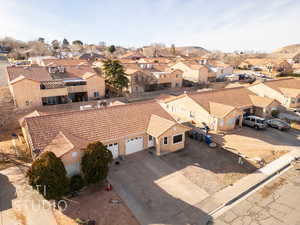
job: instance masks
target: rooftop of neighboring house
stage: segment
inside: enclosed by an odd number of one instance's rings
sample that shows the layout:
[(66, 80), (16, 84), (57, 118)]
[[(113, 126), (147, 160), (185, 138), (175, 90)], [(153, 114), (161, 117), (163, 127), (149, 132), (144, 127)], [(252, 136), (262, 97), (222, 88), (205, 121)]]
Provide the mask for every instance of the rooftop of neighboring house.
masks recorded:
[(288, 63), (287, 61), (282, 59), (268, 58), (249, 58), (245, 60), (241, 63), (245, 63), (255, 66), (264, 66), (268, 64), (278, 65), (282, 63)]
[(138, 71), (147, 73), (160, 72), (171, 72), (175, 71), (170, 68), (168, 64), (162, 63), (125, 63), (121, 65), (123, 65), (125, 69), (125, 73), (129, 75), (131, 75)]
[(130, 59), (137, 59), (145, 57), (144, 55), (139, 52), (134, 51), (130, 51), (120, 56), (121, 59), (127, 58)]
[[(194, 60), (183, 60), (185, 61), (180, 61), (191, 69), (194, 70), (198, 70), (206, 67), (206, 66), (199, 63), (198, 61)], [(177, 63), (172, 63), (172, 65), (176, 64)]]
[(92, 53), (86, 53), (82, 54), (79, 58), (81, 60), (92, 60), (103, 59), (107, 58), (105, 56), (100, 54), (91, 52)]
[[(174, 119), (154, 100), (144, 102), (120, 105), (105, 108), (73, 111), (39, 116), (27, 117), (25, 119), (32, 142), (33, 148), (42, 150), (52, 142), (60, 133), (60, 132), (74, 140), (76, 145), (76, 141), (86, 141), (90, 142), (99, 141), (111, 141), (120, 139), (130, 135), (140, 135), (146, 133), (151, 117), (154, 115), (170, 122), (174, 122)], [(154, 126), (160, 126), (160, 124), (151, 124), (152, 130)], [(44, 132), (46, 128), (48, 132)]]
[(295, 78), (284, 78), (282, 79), (276, 79), (262, 82), (265, 84), (265, 85), (285, 95), (293, 97), (297, 97), (300, 93), (300, 80)]
[(70, 66), (85, 65), (89, 65), (89, 62), (87, 60), (83, 59), (44, 59), (42, 60), (45, 66)]
[(90, 66), (67, 66), (63, 67), (63, 71), (58, 71), (52, 72), (50, 73), (48, 68), (46, 67), (39, 66), (35, 66), (33, 67), (7, 67), (7, 70), (10, 82), (13, 82), (20, 79), (28, 79), (36, 81), (49, 81), (62, 79), (73, 78), (81, 78), (85, 79), (91, 76), (96, 74), (100, 75), (101, 73), (100, 69), (95, 70)]
[(192, 99), (201, 106), (208, 112), (214, 115), (219, 116), (223, 115), (235, 108), (241, 108), (254, 106), (265, 107), (269, 105), (275, 100), (262, 97), (256, 95), (245, 87), (236, 87), (234, 88), (228, 88), (217, 90), (211, 90), (199, 92), (195, 92), (184, 94), (183, 95), (167, 99), (163, 102), (167, 103), (176, 99), (186, 96), (190, 97)]

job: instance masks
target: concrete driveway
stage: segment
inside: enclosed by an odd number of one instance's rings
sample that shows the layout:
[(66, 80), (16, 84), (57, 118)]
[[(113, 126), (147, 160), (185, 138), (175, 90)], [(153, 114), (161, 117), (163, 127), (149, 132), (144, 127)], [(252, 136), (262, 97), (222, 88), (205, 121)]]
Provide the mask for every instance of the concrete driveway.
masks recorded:
[(114, 165), (110, 171), (109, 178), (114, 187), (141, 224), (204, 224), (208, 217), (200, 208), (203, 202), (212, 194), (254, 171), (256, 168), (246, 163), (242, 166), (238, 164), (238, 157), (233, 153), (220, 149), (211, 149), (206, 144), (187, 138), (187, 145), (185, 149), (159, 157), (152, 155), (146, 151), (144, 151), (127, 156), (125, 160), (119, 165)]
[(120, 165), (113, 166), (109, 174), (109, 178), (113, 186), (132, 211), (141, 224), (172, 224), (176, 225), (191, 224), (205, 224), (209, 217), (202, 211), (196, 205), (210, 195), (205, 190), (193, 183), (182, 174), (175, 169), (171, 167), (157, 156), (152, 155), (145, 151), (129, 155), (124, 162), (123, 160)]

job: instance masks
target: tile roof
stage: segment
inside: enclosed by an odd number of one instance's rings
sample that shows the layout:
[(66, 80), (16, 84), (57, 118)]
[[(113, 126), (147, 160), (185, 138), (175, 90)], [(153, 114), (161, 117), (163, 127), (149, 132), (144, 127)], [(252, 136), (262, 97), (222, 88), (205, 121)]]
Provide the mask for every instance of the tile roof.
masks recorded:
[(228, 105), (212, 102), (209, 102), (209, 108), (210, 106), (209, 110), (210, 114), (220, 118), (220, 117), (224, 117), (225, 116), (231, 112), (235, 109), (235, 107)]
[(12, 81), (19, 77), (23, 76), (25, 78), (38, 81), (52, 80), (52, 78), (49, 74), (47, 68), (38, 66), (34, 66), (36, 67), (7, 67), (8, 77), (9, 77), (9, 81)]
[(210, 112), (210, 102), (213, 102), (230, 106), (237, 107), (237, 108), (250, 106), (253, 105), (253, 104), (250, 97), (249, 96), (254, 94), (254, 93), (243, 87), (239, 87), (235, 88), (229, 88), (225, 89), (215, 90), (201, 92), (197, 92), (186, 94), (190, 97), (204, 108), (209, 112)]
[(75, 111), (59, 113), (36, 117), (25, 118), (31, 138), (34, 149), (39, 149), (43, 150), (58, 134), (61, 130), (64, 134), (67, 132), (73, 136), (90, 142), (99, 141), (107, 141), (117, 139), (131, 135), (145, 133), (152, 114), (156, 115), (169, 120), (174, 121), (174, 119), (155, 101), (148, 101), (146, 102), (135, 103), (103, 108), (79, 111)]
[[(273, 80), (265, 81), (262, 83), (269, 87), (285, 95), (287, 95), (293, 97), (294, 97), (295, 93), (296, 93), (300, 94), (300, 81), (299, 79), (291, 78), (286, 78), (282, 79), (277, 79)], [(293, 89), (295, 90), (292, 90)]]
[(70, 66), (85, 65), (89, 65), (89, 62), (87, 60), (79, 59), (44, 59), (42, 60), (46, 67), (47, 66)]
[(151, 115), (147, 130), (147, 133), (156, 138), (157, 138), (160, 136), (170, 128), (174, 126), (176, 123), (175, 121), (169, 120), (156, 115)]
[(276, 100), (268, 98), (266, 98), (259, 96), (252, 94), (254, 95), (251, 95), (249, 96), (251, 100), (252, 101), (254, 106), (261, 107), (263, 108), (268, 106), (274, 102), (275, 100), (276, 102)]

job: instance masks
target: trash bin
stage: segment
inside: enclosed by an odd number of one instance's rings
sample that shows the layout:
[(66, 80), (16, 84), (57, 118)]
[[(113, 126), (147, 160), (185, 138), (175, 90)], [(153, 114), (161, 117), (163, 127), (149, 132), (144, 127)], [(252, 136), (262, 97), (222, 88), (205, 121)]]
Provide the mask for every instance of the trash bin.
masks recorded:
[(210, 135), (206, 135), (205, 138), (205, 143), (209, 145), (210, 144), (212, 143), (212, 137)]

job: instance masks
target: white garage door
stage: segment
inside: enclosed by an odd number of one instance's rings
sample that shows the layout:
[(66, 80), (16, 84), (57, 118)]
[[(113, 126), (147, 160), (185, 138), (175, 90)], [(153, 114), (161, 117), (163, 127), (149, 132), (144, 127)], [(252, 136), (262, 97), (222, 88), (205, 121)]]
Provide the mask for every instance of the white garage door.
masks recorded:
[(112, 144), (106, 145), (106, 148), (111, 151), (114, 159), (118, 157), (118, 151), (119, 153), (118, 147), (118, 143), (116, 143)]
[(126, 140), (126, 154), (129, 154), (134, 153), (140, 151), (144, 149), (143, 144), (143, 137), (138, 137), (134, 138)]

